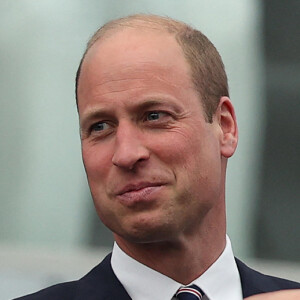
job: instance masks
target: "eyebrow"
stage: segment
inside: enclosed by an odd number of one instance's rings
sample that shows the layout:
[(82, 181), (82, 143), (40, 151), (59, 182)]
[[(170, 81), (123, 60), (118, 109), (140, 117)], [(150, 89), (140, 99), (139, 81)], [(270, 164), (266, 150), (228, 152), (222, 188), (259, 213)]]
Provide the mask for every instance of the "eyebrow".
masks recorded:
[(150, 99), (148, 100), (138, 104), (132, 109), (133, 111), (140, 110), (146, 110), (153, 107), (160, 105), (165, 105), (173, 108), (177, 110), (179, 109), (176, 104), (172, 102), (173, 103), (166, 102), (166, 100), (164, 99), (156, 100), (158, 99)]

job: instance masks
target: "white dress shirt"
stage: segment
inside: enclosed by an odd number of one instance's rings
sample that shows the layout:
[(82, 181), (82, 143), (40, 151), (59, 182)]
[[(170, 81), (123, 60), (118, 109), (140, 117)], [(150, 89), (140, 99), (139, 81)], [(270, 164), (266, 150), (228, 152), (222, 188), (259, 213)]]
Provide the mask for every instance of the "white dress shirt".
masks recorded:
[[(175, 293), (182, 285), (170, 278), (146, 266), (135, 260), (122, 251), (116, 243), (114, 243), (111, 262), (112, 268), (115, 274), (126, 290), (130, 297), (134, 300), (172, 300)], [(190, 284), (195, 284), (201, 288), (205, 294), (202, 300), (228, 300), (243, 300), (239, 273), (234, 258), (230, 241), (227, 235), (226, 240), (226, 246), (223, 252), (217, 260), (212, 264), (208, 270)]]

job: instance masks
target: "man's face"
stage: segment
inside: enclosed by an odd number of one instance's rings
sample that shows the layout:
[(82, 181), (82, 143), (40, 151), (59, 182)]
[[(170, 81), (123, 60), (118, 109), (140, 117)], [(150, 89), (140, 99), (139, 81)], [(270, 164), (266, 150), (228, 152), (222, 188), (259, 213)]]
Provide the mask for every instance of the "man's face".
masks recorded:
[(94, 44), (88, 53), (82, 66), (78, 90), (78, 101), (81, 131), (83, 160), (96, 209), (104, 224), (114, 232), (117, 237), (133, 242), (147, 242), (173, 240), (199, 226), (207, 213), (219, 204), (223, 195), (223, 172), (221, 166), (220, 135), (219, 122), (207, 123), (200, 99), (192, 84), (189, 65), (185, 60), (181, 49), (174, 38), (168, 34), (151, 31), (139, 31), (135, 29), (126, 29)]

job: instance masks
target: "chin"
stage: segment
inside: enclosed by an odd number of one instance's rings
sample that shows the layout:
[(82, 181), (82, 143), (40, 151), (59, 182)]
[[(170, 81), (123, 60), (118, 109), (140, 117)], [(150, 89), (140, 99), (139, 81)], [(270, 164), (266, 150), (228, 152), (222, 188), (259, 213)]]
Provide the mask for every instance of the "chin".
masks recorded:
[(129, 229), (125, 230), (124, 229), (120, 231), (116, 230), (114, 231), (115, 235), (116, 235), (125, 240), (131, 243), (141, 244), (150, 243), (154, 243), (170, 241), (174, 238), (174, 230), (168, 226), (164, 225), (156, 226), (148, 224), (145, 226), (139, 226), (137, 225)]
[(173, 220), (175, 218), (168, 218), (166, 214), (162, 214), (159, 210), (159, 212), (150, 211), (152, 212), (143, 212), (135, 214), (129, 215), (124, 216), (121, 218), (115, 214), (110, 214), (102, 215), (98, 214), (103, 223), (107, 227), (113, 232), (115, 236), (132, 243), (153, 243), (158, 242), (169, 241), (174, 240), (179, 233), (178, 231), (182, 232), (180, 225), (183, 225)]

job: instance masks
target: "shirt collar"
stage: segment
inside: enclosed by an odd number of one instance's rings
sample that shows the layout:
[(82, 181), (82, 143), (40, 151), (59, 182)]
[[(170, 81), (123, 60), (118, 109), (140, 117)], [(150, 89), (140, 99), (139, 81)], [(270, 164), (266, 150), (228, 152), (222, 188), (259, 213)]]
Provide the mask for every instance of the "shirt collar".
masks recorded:
[[(132, 299), (143, 300), (150, 300), (157, 299), (162, 300), (171, 299), (176, 291), (183, 284), (181, 284), (166, 276), (140, 263), (129, 256), (118, 247), (117, 243), (114, 243), (111, 262), (112, 267), (115, 274), (126, 290)], [(238, 300), (242, 300), (242, 293), (239, 274), (234, 258), (229, 238), (226, 236), (226, 246), (223, 252), (217, 260), (211, 265), (209, 269), (198, 278), (192, 282), (200, 287), (211, 300), (221, 300), (225, 299)]]
[(235, 300), (243, 300), (242, 291), (239, 273), (237, 267), (234, 257), (232, 249), (230, 240), (228, 236), (226, 236), (226, 246), (223, 252), (217, 260), (211, 265), (207, 271), (203, 273), (200, 277), (193, 281), (193, 283), (199, 286), (205, 293), (209, 299), (214, 300), (228, 299)]

